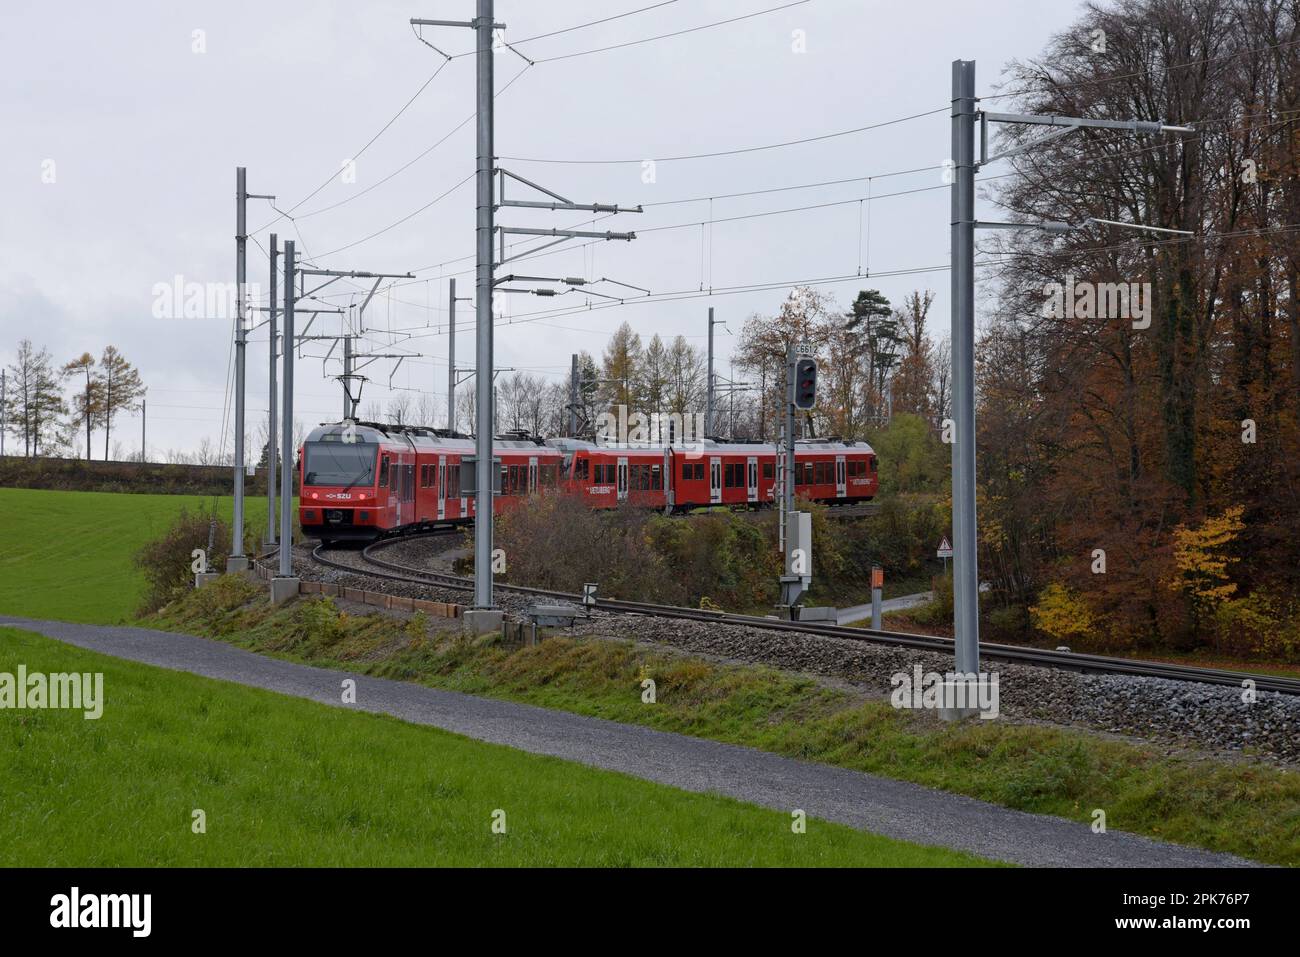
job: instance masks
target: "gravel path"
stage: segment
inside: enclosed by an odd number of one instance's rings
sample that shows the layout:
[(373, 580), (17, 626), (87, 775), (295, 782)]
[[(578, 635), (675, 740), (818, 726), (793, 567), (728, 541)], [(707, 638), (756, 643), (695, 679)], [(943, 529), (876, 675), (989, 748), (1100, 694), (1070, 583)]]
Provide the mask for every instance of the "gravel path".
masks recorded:
[[(799, 808), (814, 816), (895, 838), (958, 849), (994, 859), (1030, 866), (1129, 867), (1242, 866), (1250, 863), (1234, 857), (1174, 845), (1116, 831), (1095, 835), (1086, 823), (1024, 813), (913, 784), (823, 765), (806, 763), (746, 748), (520, 704), (464, 695), (401, 682), (347, 674), (357, 682), (357, 708), (437, 727), (481, 740), (623, 773), (690, 791), (718, 793), (785, 812)], [(122, 658), (253, 686), (340, 707), (340, 672), (264, 657), (211, 639), (130, 627), (85, 625), (0, 616), (0, 625), (29, 629), (67, 643)], [(112, 711), (112, 685), (107, 689), (106, 708)]]
[[(882, 612), (899, 611), (908, 609), (932, 600), (934, 592), (925, 592), (882, 600), (881, 607)], [(870, 619), (872, 614), (872, 607), (870, 603), (838, 609), (837, 624), (844, 625)]]

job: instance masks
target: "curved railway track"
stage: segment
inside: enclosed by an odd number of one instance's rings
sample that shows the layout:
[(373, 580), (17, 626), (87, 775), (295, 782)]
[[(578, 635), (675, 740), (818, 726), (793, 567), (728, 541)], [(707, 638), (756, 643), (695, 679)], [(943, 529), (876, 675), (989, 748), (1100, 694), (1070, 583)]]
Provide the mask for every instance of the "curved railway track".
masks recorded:
[[(1246, 679), (1255, 682), (1255, 690), (1300, 695), (1300, 679), (1141, 660), (982, 642), (980, 646), (981, 658), (1088, 673), (1132, 675), (1240, 687)], [(951, 638), (806, 622), (790, 621), (710, 610), (613, 599), (598, 599), (596, 609), (608, 612), (657, 616), (834, 637), (950, 654), (954, 645)], [(381, 539), (365, 547), (360, 553), (365, 569), (328, 558), (324, 546), (317, 546), (310, 555), (316, 563), (349, 573), (473, 592), (473, 580), (465, 577), (429, 572), (379, 558), (374, 554), (405, 539)], [(505, 592), (547, 599), (581, 603), (581, 596), (571, 593), (513, 585), (497, 584), (493, 588)]]

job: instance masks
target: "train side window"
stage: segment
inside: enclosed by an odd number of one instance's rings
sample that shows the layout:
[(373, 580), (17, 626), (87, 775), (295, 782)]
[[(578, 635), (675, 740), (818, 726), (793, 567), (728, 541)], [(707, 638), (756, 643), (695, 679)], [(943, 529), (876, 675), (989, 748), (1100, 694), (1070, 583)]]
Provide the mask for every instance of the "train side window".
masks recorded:
[(448, 466), (447, 487), (448, 485), (447, 498), (456, 498), (460, 497), (460, 465), (457, 464)]
[(774, 478), (774, 463), (770, 462), (764, 462), (762, 465), (762, 475), (765, 480), (770, 480)]
[(384, 488), (388, 487), (389, 457), (385, 455), (381, 457), (380, 475), (379, 473), (378, 487)]
[(662, 490), (661, 468), (658, 464), (651, 467), (651, 490)]
[(687, 481), (693, 479), (693, 468), (691, 463), (683, 463), (682, 468), (682, 480)]
[(585, 458), (577, 459), (574, 465), (574, 479), (581, 481), (585, 481), (588, 477), (588, 460)]
[(694, 476), (696, 480), (704, 480), (704, 463), (695, 463), (695, 472)]

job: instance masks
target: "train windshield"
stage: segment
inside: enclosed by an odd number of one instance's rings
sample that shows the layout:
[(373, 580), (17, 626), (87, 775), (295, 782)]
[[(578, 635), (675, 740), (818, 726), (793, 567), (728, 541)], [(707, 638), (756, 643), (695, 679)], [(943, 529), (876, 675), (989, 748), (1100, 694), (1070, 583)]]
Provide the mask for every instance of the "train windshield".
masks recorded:
[(332, 442), (307, 443), (305, 448), (306, 458), (303, 484), (310, 486), (373, 486), (377, 448), (373, 445)]

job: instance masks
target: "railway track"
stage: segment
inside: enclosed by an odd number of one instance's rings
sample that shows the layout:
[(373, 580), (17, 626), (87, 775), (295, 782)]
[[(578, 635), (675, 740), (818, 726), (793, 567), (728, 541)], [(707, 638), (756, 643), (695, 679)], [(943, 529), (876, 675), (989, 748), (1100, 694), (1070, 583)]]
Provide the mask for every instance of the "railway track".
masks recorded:
[[(1171, 679), (1241, 688), (1246, 680), (1254, 681), (1255, 690), (1300, 695), (1300, 679), (1150, 661), (982, 642), (980, 648), (982, 659), (1100, 674), (1114, 674)], [(601, 611), (676, 618), (848, 639), (942, 653), (952, 653), (952, 638), (805, 622), (790, 621), (695, 608), (601, 598), (595, 607)], [(470, 578), (425, 571), (376, 557), (375, 552), (391, 547), (404, 539), (385, 539), (367, 546), (360, 552), (365, 569), (329, 558), (323, 546), (317, 546), (310, 555), (317, 564), (351, 573), (416, 584), (421, 584), (473, 592), (474, 584)], [(504, 592), (547, 599), (581, 603), (581, 595), (516, 585), (496, 584), (494, 588)]]

